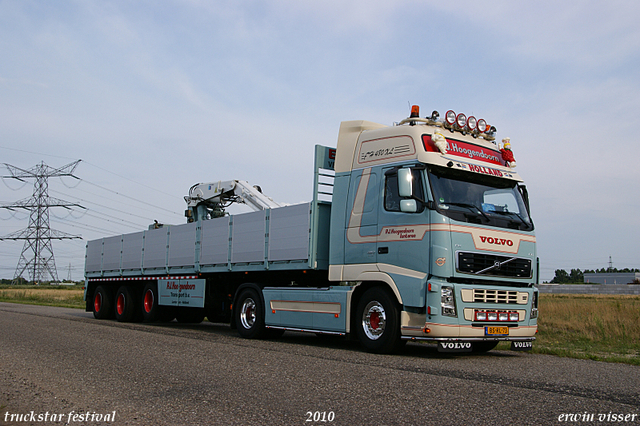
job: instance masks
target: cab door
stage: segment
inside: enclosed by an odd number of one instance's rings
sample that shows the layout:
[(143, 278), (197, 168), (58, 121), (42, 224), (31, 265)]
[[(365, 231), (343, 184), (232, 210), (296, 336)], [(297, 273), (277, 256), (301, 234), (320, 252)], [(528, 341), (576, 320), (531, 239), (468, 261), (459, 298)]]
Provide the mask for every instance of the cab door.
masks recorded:
[[(428, 210), (426, 206), (426, 195), (424, 175), (423, 170), (419, 168), (410, 168), (411, 190), (411, 196), (401, 195), (402, 191), (399, 184), (399, 167), (388, 167), (383, 170), (380, 185), (380, 198), (378, 218), (378, 238), (376, 249), (378, 263), (392, 265), (423, 273), (428, 273), (430, 232)], [(403, 179), (407, 179), (406, 171)]]

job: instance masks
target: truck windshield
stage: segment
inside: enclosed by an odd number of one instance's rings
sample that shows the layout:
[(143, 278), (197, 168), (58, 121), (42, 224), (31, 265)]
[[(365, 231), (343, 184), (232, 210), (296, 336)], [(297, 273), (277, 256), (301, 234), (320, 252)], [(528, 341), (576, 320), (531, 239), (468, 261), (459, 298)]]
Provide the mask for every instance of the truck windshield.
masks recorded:
[(498, 227), (530, 231), (533, 230), (533, 224), (528, 213), (521, 191), (518, 187), (517, 182), (492, 176), (488, 176), (462, 171), (437, 167), (430, 167), (428, 172), (429, 179), (435, 202), (436, 210), (442, 214), (455, 220)]

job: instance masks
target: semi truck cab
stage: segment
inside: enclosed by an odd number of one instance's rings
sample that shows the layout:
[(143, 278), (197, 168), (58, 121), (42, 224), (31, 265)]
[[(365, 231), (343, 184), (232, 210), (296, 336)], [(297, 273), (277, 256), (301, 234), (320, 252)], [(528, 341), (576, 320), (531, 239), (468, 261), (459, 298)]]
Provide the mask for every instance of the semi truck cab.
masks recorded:
[(329, 280), (343, 283), (358, 283), (360, 293), (369, 287), (377, 287), (390, 301), (370, 303), (354, 316), (356, 329), (363, 329), (364, 339), (375, 350), (386, 345), (375, 340), (386, 340), (380, 329), (392, 325), (385, 304), (399, 310), (399, 339), (427, 340), (438, 342), (440, 351), (483, 351), (491, 349), (501, 340), (513, 341), (512, 349), (530, 349), (537, 329), (537, 258), (533, 223), (531, 219), (526, 188), (512, 166), (504, 158), (495, 138), (495, 130), (479, 120), (449, 111), (444, 121), (439, 121), (437, 112), (422, 120), (415, 111), (409, 118), (391, 127), (364, 121), (343, 122), (340, 129), (335, 165), (335, 178), (331, 217)]

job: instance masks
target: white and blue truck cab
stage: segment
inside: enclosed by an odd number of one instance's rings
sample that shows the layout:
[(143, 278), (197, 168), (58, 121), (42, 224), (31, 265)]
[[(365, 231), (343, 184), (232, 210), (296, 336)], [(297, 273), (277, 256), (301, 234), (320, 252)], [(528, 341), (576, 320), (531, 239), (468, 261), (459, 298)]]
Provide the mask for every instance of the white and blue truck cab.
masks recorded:
[[(195, 185), (186, 198), (188, 224), (151, 227), (147, 230), (87, 242), (85, 307), (99, 319), (198, 322), (207, 317), (212, 321), (228, 321), (245, 338), (273, 337), (290, 330), (356, 337), (368, 351), (383, 353), (395, 352), (407, 339), (435, 342), (441, 352), (482, 352), (492, 349), (501, 341), (510, 341), (512, 350), (530, 350), (537, 331), (538, 303), (536, 242), (526, 188), (516, 171), (508, 137), (499, 146), (495, 139), (496, 130), (484, 120), (449, 111), (442, 120), (436, 111), (422, 119), (416, 106), (409, 117), (391, 126), (364, 121), (342, 122), (336, 148), (316, 146), (314, 193), (312, 202), (284, 207), (239, 180)], [(256, 212), (228, 215), (223, 208), (232, 201), (256, 204)]]

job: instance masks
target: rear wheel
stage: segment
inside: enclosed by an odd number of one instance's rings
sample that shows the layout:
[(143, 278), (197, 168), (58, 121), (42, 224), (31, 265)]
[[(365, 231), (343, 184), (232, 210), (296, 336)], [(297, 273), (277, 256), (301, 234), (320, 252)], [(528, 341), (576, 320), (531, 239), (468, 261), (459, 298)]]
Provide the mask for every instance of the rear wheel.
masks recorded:
[(251, 288), (247, 288), (241, 292), (238, 298), (234, 315), (238, 332), (242, 338), (258, 338), (263, 337), (265, 333), (264, 318), (264, 309), (261, 303), (261, 299), (257, 291)]
[(117, 291), (115, 297), (115, 316), (117, 321), (122, 322), (130, 322), (138, 320), (137, 310), (138, 304), (135, 295), (135, 293), (131, 287), (127, 286), (121, 286)]
[(104, 286), (98, 286), (94, 292), (93, 299), (93, 312), (94, 318), (99, 319), (106, 319), (113, 318), (112, 299), (110, 294)]
[(161, 319), (163, 307), (158, 304), (159, 300), (158, 298), (157, 283), (153, 282), (154, 283), (148, 283), (144, 288), (142, 295), (142, 310), (143, 320), (146, 322), (153, 322)]
[(392, 353), (402, 346), (402, 342), (400, 338), (400, 332), (399, 307), (388, 291), (377, 286), (366, 291), (360, 300), (356, 313), (357, 324), (356, 329), (357, 336), (367, 351), (377, 353)]

